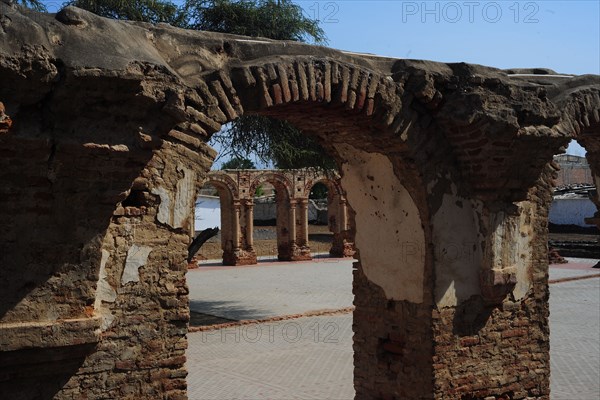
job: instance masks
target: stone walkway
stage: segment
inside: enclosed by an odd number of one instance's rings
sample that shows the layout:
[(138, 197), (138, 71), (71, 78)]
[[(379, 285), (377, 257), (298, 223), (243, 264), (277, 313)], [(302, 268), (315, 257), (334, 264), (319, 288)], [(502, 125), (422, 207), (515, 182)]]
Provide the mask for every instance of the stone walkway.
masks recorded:
[[(600, 278), (589, 279), (558, 283), (550, 285), (551, 392), (553, 400), (600, 400)], [(564, 269), (559, 272), (564, 273)]]
[[(284, 263), (274, 262), (262, 263), (258, 266), (236, 267), (203, 267), (187, 272), (187, 278), (190, 289), (190, 310), (234, 320), (257, 319), (286, 315), (299, 314), (309, 311), (331, 309), (339, 309), (351, 306), (353, 301), (352, 286), (352, 259), (322, 259), (309, 262)], [(211, 262), (203, 265), (213, 265)]]
[(354, 398), (353, 378), (352, 315), (348, 315), (301, 318), (294, 320), (241, 326), (213, 331), (189, 334), (188, 364), (188, 388), (190, 400), (241, 399), (348, 399)]
[[(188, 367), (189, 400), (217, 399), (350, 399), (354, 396), (352, 351), (352, 314), (331, 316), (309, 317), (283, 321), (254, 324), (189, 334)], [(326, 262), (284, 263), (270, 263), (251, 267), (211, 268), (189, 271), (191, 310), (232, 319), (254, 319), (301, 313), (308, 311), (348, 307), (352, 303), (351, 284), (351, 260), (337, 260)], [(600, 277), (552, 284), (550, 300), (552, 391), (552, 400), (600, 400)], [(550, 267), (550, 280), (598, 274), (600, 270), (588, 268), (598, 260), (579, 260), (575, 263)]]

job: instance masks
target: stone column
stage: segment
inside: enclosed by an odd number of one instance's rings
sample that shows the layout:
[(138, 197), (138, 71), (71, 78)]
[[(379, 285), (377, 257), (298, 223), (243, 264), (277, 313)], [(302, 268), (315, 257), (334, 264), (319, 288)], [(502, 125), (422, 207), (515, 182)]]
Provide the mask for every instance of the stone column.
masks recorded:
[(288, 220), (289, 228), (289, 241), (291, 248), (292, 246), (293, 248), (296, 243), (296, 201), (294, 200), (290, 200), (289, 217), (289, 222)]
[(246, 218), (246, 243), (248, 252), (253, 250), (253, 209), (254, 203), (253, 205), (253, 200), (247, 200), (246, 205), (245, 203), (246, 210), (245, 214)]
[(344, 199), (342, 199), (339, 206), (340, 208), (338, 225), (340, 232), (344, 232), (348, 229), (347, 216), (347, 201)]
[(234, 203), (233, 207), (234, 211), (233, 219), (232, 224), (232, 244), (234, 253), (239, 251), (240, 245), (240, 214), (241, 212), (239, 203)]
[[(595, 184), (596, 190), (590, 193), (589, 196), (590, 200), (595, 204), (597, 210), (593, 216), (586, 217), (584, 220), (586, 224), (592, 225), (596, 225), (600, 230), (600, 175), (597, 175), (592, 172), (592, 177)], [(600, 262), (598, 262), (595, 267), (600, 267)], [(598, 243), (600, 244), (600, 238), (597, 239)]]
[(300, 241), (299, 245), (307, 247), (309, 246), (308, 223), (308, 200), (304, 199), (299, 202), (301, 233), (302, 237)]

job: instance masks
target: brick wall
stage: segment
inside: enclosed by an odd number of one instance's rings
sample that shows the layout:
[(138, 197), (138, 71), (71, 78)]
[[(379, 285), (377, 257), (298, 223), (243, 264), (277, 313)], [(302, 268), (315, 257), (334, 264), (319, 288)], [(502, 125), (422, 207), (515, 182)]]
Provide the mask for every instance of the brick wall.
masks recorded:
[(533, 222), (534, 234), (541, 239), (535, 243), (529, 274), (532, 280), (532, 285), (525, 298), (517, 301), (509, 295), (501, 304), (493, 305), (486, 304), (481, 298), (475, 297), (457, 307), (435, 310), (433, 314), (434, 346), (435, 398), (448, 399), (549, 399), (549, 371), (548, 286), (548, 266), (545, 239), (547, 235), (547, 214), (552, 190), (550, 173), (548, 169), (546, 174), (529, 193), (528, 202), (536, 204), (538, 212)]

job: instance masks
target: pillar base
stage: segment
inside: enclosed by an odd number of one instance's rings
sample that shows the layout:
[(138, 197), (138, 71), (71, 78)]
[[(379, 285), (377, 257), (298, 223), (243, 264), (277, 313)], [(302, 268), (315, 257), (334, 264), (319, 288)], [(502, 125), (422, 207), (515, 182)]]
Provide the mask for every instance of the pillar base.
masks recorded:
[(232, 266), (254, 265), (257, 264), (257, 258), (255, 250), (245, 250), (237, 249), (239, 250), (227, 251), (223, 251), (223, 265)]
[(312, 257), (309, 246), (299, 246), (295, 245), (280, 245), (278, 248), (278, 261), (305, 261), (312, 260)]
[(334, 233), (333, 235), (332, 246), (329, 252), (331, 257), (342, 258), (349, 258), (353, 257), (356, 251), (353, 242), (347, 240), (343, 233)]

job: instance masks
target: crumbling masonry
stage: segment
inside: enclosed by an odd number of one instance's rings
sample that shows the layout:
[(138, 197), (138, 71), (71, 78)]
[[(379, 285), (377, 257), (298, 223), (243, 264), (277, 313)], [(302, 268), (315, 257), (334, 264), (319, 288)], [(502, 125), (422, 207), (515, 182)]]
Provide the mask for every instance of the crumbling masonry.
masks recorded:
[(500, 70), (481, 66), (395, 59), (347, 53), (303, 44), (181, 30), (169, 26), (107, 20), (71, 7), (55, 15), (34, 13), (0, 1), (0, 100), (5, 104), (0, 113), (0, 221), (0, 394), (7, 399), (186, 399), (185, 348), (189, 312), (185, 270), (192, 204), (216, 154), (205, 142), (221, 125), (246, 113), (285, 118), (322, 143), (337, 161), (353, 224), (352, 232), (357, 250), (354, 279), (354, 382), (357, 398), (414, 399), (549, 399), (549, 350), (547, 260), (547, 214), (554, 171), (551, 159), (572, 137), (588, 149), (588, 161), (597, 180), (600, 173), (600, 78), (596, 76), (560, 76), (546, 70)]

